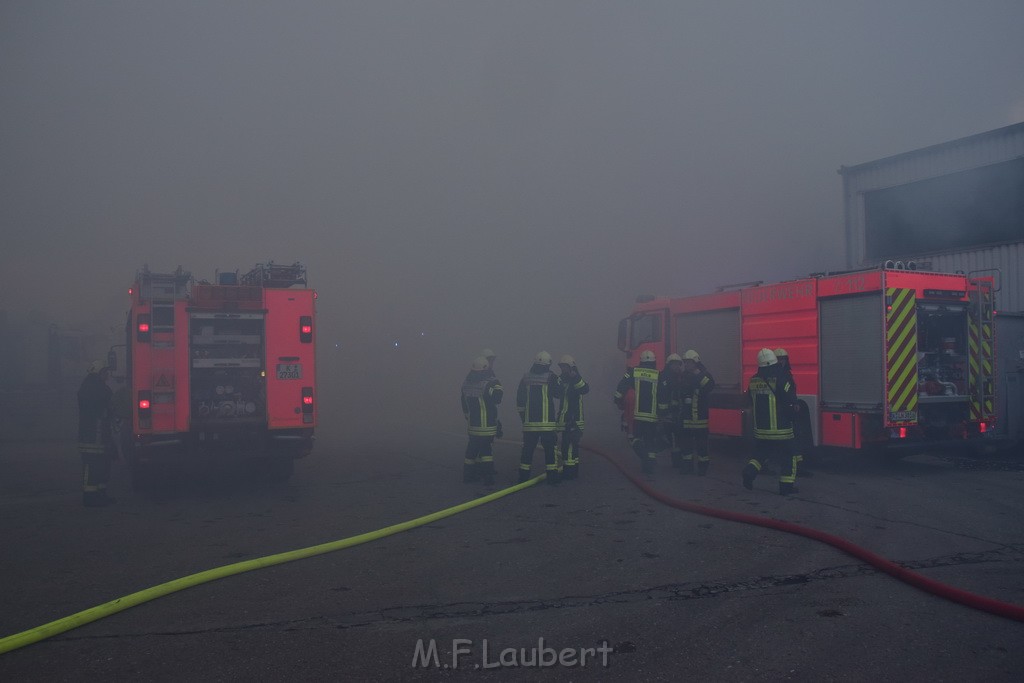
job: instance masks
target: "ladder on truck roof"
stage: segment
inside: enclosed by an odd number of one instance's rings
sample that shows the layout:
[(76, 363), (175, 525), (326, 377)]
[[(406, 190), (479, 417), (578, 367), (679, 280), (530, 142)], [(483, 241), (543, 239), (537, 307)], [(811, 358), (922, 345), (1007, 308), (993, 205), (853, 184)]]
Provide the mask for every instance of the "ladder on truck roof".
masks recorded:
[(173, 273), (153, 273), (145, 265), (142, 270), (137, 273), (140, 299), (144, 301), (163, 302), (172, 302), (179, 299), (187, 299), (189, 291), (189, 286), (192, 280), (191, 273), (183, 270), (180, 265)]
[(240, 284), (261, 286), (267, 288), (287, 288), (297, 285), (306, 286), (306, 268), (297, 262), (289, 266), (277, 265), (271, 261), (264, 264), (256, 264), (251, 270), (240, 277)]

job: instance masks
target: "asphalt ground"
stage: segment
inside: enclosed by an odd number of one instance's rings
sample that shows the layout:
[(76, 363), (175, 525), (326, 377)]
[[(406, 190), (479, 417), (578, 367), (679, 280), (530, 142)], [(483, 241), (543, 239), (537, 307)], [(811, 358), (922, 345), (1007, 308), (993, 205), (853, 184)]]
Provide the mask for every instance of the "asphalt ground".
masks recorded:
[[(650, 499), (600, 456), (585, 452), (580, 480), (552, 486), (542, 483), (478, 508), (371, 543), (190, 588), (0, 656), (0, 680), (606, 680), (837, 680), (1019, 680), (1024, 672), (1024, 624), (958, 605), (900, 582), (831, 547), (799, 536), (675, 510)], [(288, 483), (267, 483), (231, 470), (185, 472), (153, 495), (132, 493), (123, 468), (116, 468), (111, 486), (119, 502), (103, 510), (81, 508), (77, 454), (71, 442), (4, 443), (0, 456), (0, 542), (5, 553), (0, 572), (0, 637), (18, 633), (148, 587), (208, 569), (365, 533), (456, 505), (496, 490), (460, 482), (464, 436), (455, 430), (407, 428), (386, 433), (328, 428)], [(709, 477), (680, 476), (663, 456), (652, 486), (684, 501), (807, 525), (843, 537), (938, 581), (999, 600), (1024, 606), (1024, 473), (1016, 459), (976, 460), (946, 454), (921, 455), (894, 462), (858, 459), (821, 462), (797, 495), (781, 498), (767, 473), (748, 492), (739, 485), (743, 453), (716, 443)], [(514, 483), (520, 449), (512, 434), (495, 446), (500, 488)], [(588, 433), (583, 440), (615, 454), (627, 468), (640, 469), (618, 433)]]

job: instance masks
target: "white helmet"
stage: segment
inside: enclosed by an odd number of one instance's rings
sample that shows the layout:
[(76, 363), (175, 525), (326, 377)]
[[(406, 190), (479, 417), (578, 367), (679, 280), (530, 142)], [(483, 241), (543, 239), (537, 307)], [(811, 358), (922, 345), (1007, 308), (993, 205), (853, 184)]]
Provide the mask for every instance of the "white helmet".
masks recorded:
[(655, 362), (656, 358), (654, 353), (650, 350), (646, 350), (641, 353), (640, 358), (640, 362)]
[(97, 374), (106, 368), (106, 364), (99, 360), (94, 360), (90, 365), (88, 369), (88, 374)]
[(693, 361), (699, 363), (701, 359), (698, 353), (695, 350), (691, 349), (686, 351), (683, 355), (683, 359)]
[(574, 358), (570, 355), (566, 354), (561, 357), (559, 361), (559, 365), (566, 365), (572, 368), (576, 368), (576, 363)]
[(486, 357), (480, 355), (473, 359), (471, 367), (473, 371), (481, 371), (486, 369), (489, 364)]
[(784, 357), (788, 358), (789, 355), (785, 348), (778, 348), (774, 350), (775, 356), (780, 359)]
[(666, 359), (666, 365), (675, 362), (681, 363), (683, 359), (677, 353), (671, 353)]
[(534, 359), (535, 364), (550, 366), (552, 359), (550, 354), (546, 351), (541, 351), (537, 353)]
[(765, 348), (761, 348), (757, 355), (758, 367), (768, 367), (777, 364), (778, 360), (775, 353), (771, 349)]

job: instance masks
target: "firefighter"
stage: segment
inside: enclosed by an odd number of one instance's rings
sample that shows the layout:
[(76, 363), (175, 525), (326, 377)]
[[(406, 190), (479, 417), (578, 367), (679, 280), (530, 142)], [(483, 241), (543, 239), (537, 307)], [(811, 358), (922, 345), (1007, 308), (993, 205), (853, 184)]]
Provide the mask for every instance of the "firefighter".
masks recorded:
[(580, 444), (584, 427), (584, 413), (583, 396), (589, 392), (589, 385), (580, 375), (574, 358), (568, 354), (562, 356), (559, 361), (559, 369), (558, 384), (561, 401), (558, 413), (557, 426), (562, 435), (561, 446), (561, 453), (563, 465), (563, 478), (568, 480), (578, 478), (580, 458)]
[(547, 482), (553, 485), (560, 482), (560, 464), (557, 459), (556, 451), (557, 435), (557, 414), (555, 408), (555, 399), (559, 397), (558, 377), (551, 370), (552, 357), (547, 351), (540, 351), (535, 357), (530, 369), (521, 379), (517, 392), (517, 410), (523, 426), (523, 443), (519, 474), (519, 482), (530, 480), (533, 454), (539, 442), (544, 451)]
[(620, 410), (626, 410), (625, 394), (632, 389), (634, 393), (633, 407), (633, 432), (631, 436), (631, 445), (641, 462), (644, 473), (653, 477), (657, 456), (659, 451), (658, 392), (660, 381), (660, 374), (656, 367), (654, 352), (647, 350), (641, 353), (639, 366), (628, 368), (618, 384), (613, 398)]
[[(487, 362), (487, 370), (492, 377), (496, 376), (494, 366), (496, 359), (496, 353), (489, 348), (485, 348), (477, 355), (484, 357)], [(496, 430), (495, 438), (499, 439), (503, 437), (503, 428), (500, 419), (496, 419)]]
[(699, 354), (693, 349), (686, 351), (682, 357), (683, 377), (681, 396), (682, 430), (682, 470), (685, 475), (693, 472), (694, 459), (696, 455), (696, 473), (700, 476), (706, 476), (710, 461), (708, 444), (709, 426), (709, 396), (715, 386), (714, 378), (701, 361)]
[(113, 453), (111, 426), (113, 392), (106, 384), (110, 370), (100, 361), (93, 361), (77, 393), (79, 415), (78, 446), (83, 468), (83, 505), (90, 507), (104, 506), (114, 502), (107, 491)]
[[(658, 416), (670, 446), (671, 464), (674, 469), (682, 469), (683, 422), (681, 408), (681, 403), (683, 380), (683, 358), (674, 352), (667, 357), (665, 367), (660, 374), (658, 394)], [(692, 460), (690, 466), (692, 470)]]
[(464, 380), (461, 391), (461, 404), (464, 416), (467, 422), (468, 440), (463, 471), (463, 481), (468, 483), (482, 479), (484, 484), (489, 486), (494, 483), (494, 474), (492, 444), (497, 431), (497, 407), (503, 397), (503, 390), (499, 380), (490, 371), (486, 358), (479, 356), (473, 360), (470, 371)]
[(771, 349), (763, 348), (757, 354), (758, 370), (749, 381), (747, 392), (749, 402), (753, 408), (754, 434), (754, 455), (743, 469), (742, 480), (745, 488), (752, 490), (754, 480), (765, 462), (774, 458), (778, 463), (780, 473), (779, 482), (779, 493), (784, 496), (795, 492), (796, 464), (793, 446), (794, 437), (793, 426), (793, 407), (797, 399), (793, 384), (786, 376), (780, 373), (777, 357)]
[[(813, 476), (804, 463), (804, 453), (813, 445), (810, 441), (811, 437), (811, 427), (809, 419), (809, 412), (804, 401), (798, 400), (794, 405), (794, 449), (797, 466), (800, 476)], [(786, 348), (776, 348), (774, 352), (778, 360), (780, 368), (779, 372), (784, 375), (792, 383), (794, 393), (798, 393), (797, 386), (793, 377), (790, 357)]]

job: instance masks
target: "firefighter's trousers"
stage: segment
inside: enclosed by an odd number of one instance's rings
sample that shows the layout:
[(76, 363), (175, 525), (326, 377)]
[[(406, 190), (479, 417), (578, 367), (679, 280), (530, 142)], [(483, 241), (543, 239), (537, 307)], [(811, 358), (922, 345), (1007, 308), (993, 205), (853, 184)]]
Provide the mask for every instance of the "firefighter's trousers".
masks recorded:
[(634, 451), (640, 460), (645, 473), (650, 474), (654, 472), (654, 468), (659, 451), (660, 431), (660, 425), (656, 422), (651, 422), (636, 420), (634, 424), (633, 438), (631, 442)]
[(780, 440), (762, 439), (755, 439), (753, 456), (746, 467), (753, 467), (753, 476), (757, 474), (768, 461), (774, 461), (779, 469), (779, 480), (780, 486), (791, 487), (795, 481), (796, 477), (797, 458), (794, 448), (794, 438)]
[(582, 435), (582, 430), (577, 427), (566, 428), (562, 431), (560, 455), (556, 453), (556, 457), (563, 465), (563, 477), (566, 479), (575, 479), (578, 475), (580, 459), (580, 446)]
[(493, 455), (492, 450), (493, 436), (484, 436), (470, 435), (467, 444), (464, 463), (463, 478), (465, 482), (476, 481), (482, 479), (489, 484), (493, 479)]
[(697, 474), (705, 474), (710, 460), (709, 453), (709, 430), (705, 428), (683, 428), (681, 432), (682, 469), (688, 473), (693, 471), (694, 459), (696, 459)]
[(107, 489), (111, 468), (111, 456), (108, 452), (86, 451), (82, 450), (80, 454), (83, 468), (83, 504), (87, 506), (102, 505), (106, 504), (109, 500)]
[(560, 465), (556, 455), (557, 433), (553, 431), (524, 431), (519, 476), (521, 482), (529, 479), (532, 466), (533, 454), (538, 444), (542, 446), (545, 457), (545, 468), (548, 475), (547, 479), (549, 483), (557, 483)]

